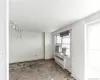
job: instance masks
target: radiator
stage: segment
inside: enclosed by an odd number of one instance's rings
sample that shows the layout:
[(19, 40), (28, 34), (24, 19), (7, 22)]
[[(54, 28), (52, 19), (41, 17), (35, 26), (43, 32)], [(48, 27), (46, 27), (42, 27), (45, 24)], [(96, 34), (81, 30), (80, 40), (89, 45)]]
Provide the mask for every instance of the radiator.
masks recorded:
[(66, 61), (64, 57), (65, 56), (55, 55), (55, 61), (58, 65), (64, 69), (65, 69), (65, 61)]

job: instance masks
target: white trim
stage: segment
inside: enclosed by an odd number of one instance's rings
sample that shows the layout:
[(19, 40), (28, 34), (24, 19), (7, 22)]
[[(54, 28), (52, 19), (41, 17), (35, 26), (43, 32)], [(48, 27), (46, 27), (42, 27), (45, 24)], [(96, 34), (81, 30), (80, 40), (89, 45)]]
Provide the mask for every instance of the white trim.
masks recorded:
[(87, 44), (88, 42), (87, 38), (88, 36), (87, 25), (85, 24), (84, 23), (85, 29), (84, 35), (85, 39), (84, 42), (85, 40), (84, 44), (85, 42), (84, 46), (85, 45), (84, 47), (85, 51), (84, 57), (85, 55), (85, 62), (84, 69), (85, 67), (84, 71), (85, 69), (84, 75), (84, 79), (87, 80), (88, 80), (87, 71), (87, 58), (88, 48), (87, 50), (88, 46)]
[(6, 75), (5, 73), (6, 77), (6, 80), (9, 80), (9, 0), (6, 0), (6, 32), (4, 33), (6, 33), (5, 37), (6, 35), (6, 41), (5, 39), (6, 42), (6, 46), (5, 44), (6, 48)]
[(88, 65), (87, 61), (88, 53), (89, 48), (88, 50), (88, 25), (96, 24), (96, 23), (100, 22), (100, 19), (96, 19), (98, 20), (92, 21), (90, 22), (85, 24), (85, 74), (84, 72), (85, 76), (85, 80), (88, 80), (88, 66), (86, 65)]
[(95, 20), (88, 23), (85, 24), (88, 25), (89, 25), (100, 21), (100, 19)]

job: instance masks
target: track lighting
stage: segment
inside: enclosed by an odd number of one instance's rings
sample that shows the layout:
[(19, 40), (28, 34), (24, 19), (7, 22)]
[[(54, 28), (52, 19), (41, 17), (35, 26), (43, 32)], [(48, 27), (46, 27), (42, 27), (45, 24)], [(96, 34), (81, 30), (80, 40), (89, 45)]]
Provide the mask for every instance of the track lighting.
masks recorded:
[(16, 26), (13, 21), (9, 20), (11, 21), (8, 23), (13, 24), (12, 28), (19, 32), (21, 32), (21, 29), (17, 27)]
[(16, 29), (16, 25), (13, 25), (13, 29)]

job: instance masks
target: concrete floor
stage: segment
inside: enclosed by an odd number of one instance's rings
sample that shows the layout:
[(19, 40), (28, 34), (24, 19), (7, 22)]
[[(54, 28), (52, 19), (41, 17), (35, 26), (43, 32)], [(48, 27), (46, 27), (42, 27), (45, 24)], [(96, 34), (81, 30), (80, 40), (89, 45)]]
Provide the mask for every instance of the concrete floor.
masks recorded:
[(9, 76), (10, 79), (8, 80), (76, 80), (71, 77), (69, 72), (65, 70), (64, 70), (57, 65), (54, 61), (55, 60), (37, 60), (39, 61), (34, 61), (26, 62), (18, 63), (10, 64), (9, 73), (10, 78)]

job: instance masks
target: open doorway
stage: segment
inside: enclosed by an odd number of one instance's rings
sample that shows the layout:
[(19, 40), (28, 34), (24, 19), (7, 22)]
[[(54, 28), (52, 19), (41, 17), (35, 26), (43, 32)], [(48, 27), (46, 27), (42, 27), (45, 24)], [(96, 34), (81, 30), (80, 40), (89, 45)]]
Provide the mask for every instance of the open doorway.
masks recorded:
[(100, 21), (96, 21), (98, 22), (94, 22), (92, 23), (87, 25), (88, 29), (88, 43), (87, 41), (88, 47), (87, 61), (88, 65), (88, 72), (87, 70), (88, 74), (88, 78), (100, 78)]

